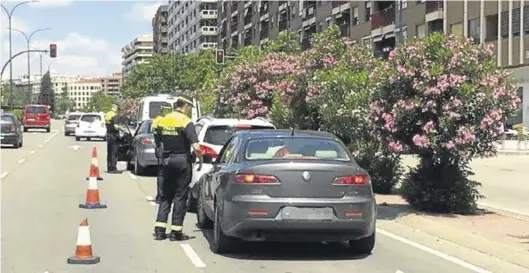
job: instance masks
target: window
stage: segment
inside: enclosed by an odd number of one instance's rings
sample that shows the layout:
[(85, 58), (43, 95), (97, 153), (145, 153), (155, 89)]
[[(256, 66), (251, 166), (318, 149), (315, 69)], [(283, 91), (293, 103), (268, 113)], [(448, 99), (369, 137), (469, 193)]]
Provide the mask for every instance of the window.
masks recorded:
[(207, 130), (205, 135), (204, 142), (215, 145), (223, 145), (229, 140), (232, 135), (238, 131), (242, 130), (246, 130), (251, 129), (249, 130), (260, 129), (274, 129), (273, 127), (263, 126), (238, 127), (234, 126), (210, 126)]
[(459, 23), (451, 25), (451, 29), (450, 30), (451, 34), (457, 35), (459, 36), (463, 36), (463, 25), (462, 23)]
[(402, 9), (408, 8), (407, 7), (407, 0), (397, 0), (397, 11), (398, 9), (399, 11), (402, 4)]
[(366, 22), (371, 20), (371, 1), (366, 1), (365, 4), (365, 20)]
[(297, 137), (274, 137), (250, 140), (246, 146), (245, 157), (246, 160), (289, 160), (289, 161), (297, 159), (308, 160), (325, 160), (352, 161), (344, 146), (340, 143), (332, 139), (307, 137)]
[(68, 121), (73, 121), (80, 120), (78, 119), (82, 116), (80, 115), (69, 115), (68, 117)]
[(201, 124), (195, 124), (195, 131), (197, 135), (198, 136), (203, 127), (203, 125)]
[(92, 123), (93, 122), (98, 122), (102, 121), (102, 119), (100, 115), (84, 115), (81, 117), (81, 121)]
[(14, 120), (13, 117), (12, 117), (8, 115), (2, 115), (1, 118), (1, 123), (4, 124), (14, 124)]
[(475, 43), (476, 42), (479, 43), (480, 39), (480, 20), (478, 17), (477, 19), (469, 20), (468, 26), (469, 28), (469, 32), (468, 30), (469, 37), (473, 39)]
[(150, 133), (151, 129), (152, 121), (150, 120), (146, 120), (148, 121), (143, 122), (138, 129), (138, 130), (136, 134), (146, 134)]
[(31, 114), (44, 114), (48, 113), (48, 107), (46, 106), (28, 106), (25, 112)]
[(149, 118), (153, 119), (159, 115), (160, 115), (162, 106), (172, 107), (173, 106), (169, 103), (167, 102), (150, 102), (149, 105)]
[(417, 25), (416, 28), (417, 37), (420, 38), (422, 38), (426, 36), (426, 25), (424, 24), (420, 25)]
[(228, 162), (231, 158), (233, 154), (233, 152), (238, 141), (238, 137), (233, 137), (235, 138), (232, 138), (229, 144), (225, 147), (224, 148), (222, 152), (222, 156), (219, 162), (222, 163)]
[(353, 10), (353, 25), (358, 25), (359, 23), (359, 9), (358, 7), (354, 7)]

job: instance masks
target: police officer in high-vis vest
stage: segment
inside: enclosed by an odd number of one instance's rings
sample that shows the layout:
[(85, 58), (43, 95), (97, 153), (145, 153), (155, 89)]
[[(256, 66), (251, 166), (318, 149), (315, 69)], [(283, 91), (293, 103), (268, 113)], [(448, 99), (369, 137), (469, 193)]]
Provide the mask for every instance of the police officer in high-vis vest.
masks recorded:
[(118, 118), (118, 114), (119, 108), (117, 104), (114, 104), (111, 111), (107, 112), (104, 116), (107, 130), (106, 138), (107, 142), (107, 173), (122, 173), (117, 170), (118, 146), (117, 142), (119, 137), (119, 130), (123, 128), (119, 124)]
[(192, 101), (181, 96), (175, 104), (175, 111), (167, 115), (159, 121), (154, 135), (156, 146), (162, 148), (163, 152), (163, 185), (162, 200), (158, 212), (154, 230), (154, 234), (155, 240), (162, 240), (166, 239), (166, 231), (168, 219), (171, 208), (171, 203), (174, 203), (171, 226), (170, 240), (175, 241), (186, 240), (190, 238), (183, 233), (183, 226), (189, 189), (190, 176), (192, 171), (192, 157), (190, 152), (192, 147), (195, 155), (199, 160), (199, 164), (198, 171), (202, 166), (202, 154), (198, 142), (198, 138), (193, 124), (190, 118), (186, 115), (192, 107)]
[[(157, 158), (158, 162), (157, 181), (157, 193), (155, 201), (158, 204), (160, 204), (162, 199), (161, 198), (163, 190), (162, 191), (163, 179), (162, 156), (163, 150), (162, 152), (161, 147), (158, 147), (156, 152), (155, 154)], [(162, 118), (166, 116), (172, 112), (172, 106), (168, 105), (162, 105), (160, 111), (160, 115), (157, 116), (152, 122), (151, 126), (151, 130), (154, 134), (155, 132), (155, 128), (157, 128), (159, 123)]]

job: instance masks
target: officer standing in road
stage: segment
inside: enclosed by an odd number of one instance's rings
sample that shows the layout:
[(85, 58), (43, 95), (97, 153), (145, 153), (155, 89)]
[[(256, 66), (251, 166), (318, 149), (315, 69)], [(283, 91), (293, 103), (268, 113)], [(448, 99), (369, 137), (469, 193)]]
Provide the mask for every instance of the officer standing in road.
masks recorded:
[[(155, 154), (157, 158), (158, 162), (157, 179), (157, 194), (155, 200), (156, 204), (160, 204), (162, 199), (163, 185), (163, 173), (162, 156), (163, 152), (161, 148), (162, 147), (157, 147), (156, 150)], [(160, 115), (157, 116), (152, 122), (151, 126), (151, 130), (154, 134), (155, 133), (155, 129), (159, 126), (158, 125), (162, 118), (163, 118), (172, 112), (172, 106), (164, 105), (162, 105), (160, 111)]]
[(158, 212), (154, 230), (154, 234), (155, 240), (162, 240), (166, 239), (166, 231), (168, 218), (171, 208), (171, 203), (174, 203), (173, 209), (170, 241), (176, 241), (186, 240), (190, 238), (183, 233), (183, 226), (189, 189), (189, 185), (192, 168), (192, 157), (190, 151), (192, 146), (195, 155), (199, 158), (199, 164), (198, 171), (202, 166), (202, 156), (194, 126), (190, 118), (185, 113), (189, 113), (193, 103), (189, 98), (180, 97), (175, 104), (175, 111), (160, 120), (154, 134), (157, 147), (161, 147), (163, 152), (163, 175), (164, 177), (162, 199)]
[(113, 174), (118, 173), (122, 173), (117, 170), (118, 146), (117, 142), (119, 137), (119, 130), (123, 128), (119, 124), (118, 118), (118, 114), (119, 108), (117, 104), (114, 104), (111, 111), (107, 112), (104, 117), (107, 130), (106, 138), (107, 140), (107, 172)]

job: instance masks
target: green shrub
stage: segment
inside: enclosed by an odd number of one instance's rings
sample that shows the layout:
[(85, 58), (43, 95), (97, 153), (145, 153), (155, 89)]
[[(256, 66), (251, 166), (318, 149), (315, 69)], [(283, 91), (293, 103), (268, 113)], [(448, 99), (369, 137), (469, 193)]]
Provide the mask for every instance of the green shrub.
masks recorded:
[(23, 112), (25, 112), (21, 109), (15, 109), (9, 112), (13, 113), (21, 122), (23, 118)]

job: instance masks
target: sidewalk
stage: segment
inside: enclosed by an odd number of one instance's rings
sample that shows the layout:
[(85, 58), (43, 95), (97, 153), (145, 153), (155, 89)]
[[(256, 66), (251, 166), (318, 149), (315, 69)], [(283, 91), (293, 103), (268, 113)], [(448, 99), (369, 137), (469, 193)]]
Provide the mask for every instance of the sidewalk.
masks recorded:
[(526, 142), (525, 147), (523, 143), (520, 145), (520, 149), (518, 149), (518, 141), (516, 140), (505, 140), (505, 144), (504, 145), (500, 144), (495, 144), (498, 149), (497, 155), (529, 155), (529, 141), (524, 141)]
[(518, 215), (501, 214), (490, 211), (484, 211), (479, 215), (470, 216), (431, 214), (414, 211), (399, 195), (377, 195), (378, 211), (378, 217), (380, 224), (384, 225), (388, 222), (395, 222), (431, 235), (492, 256), (529, 269), (529, 217)]

